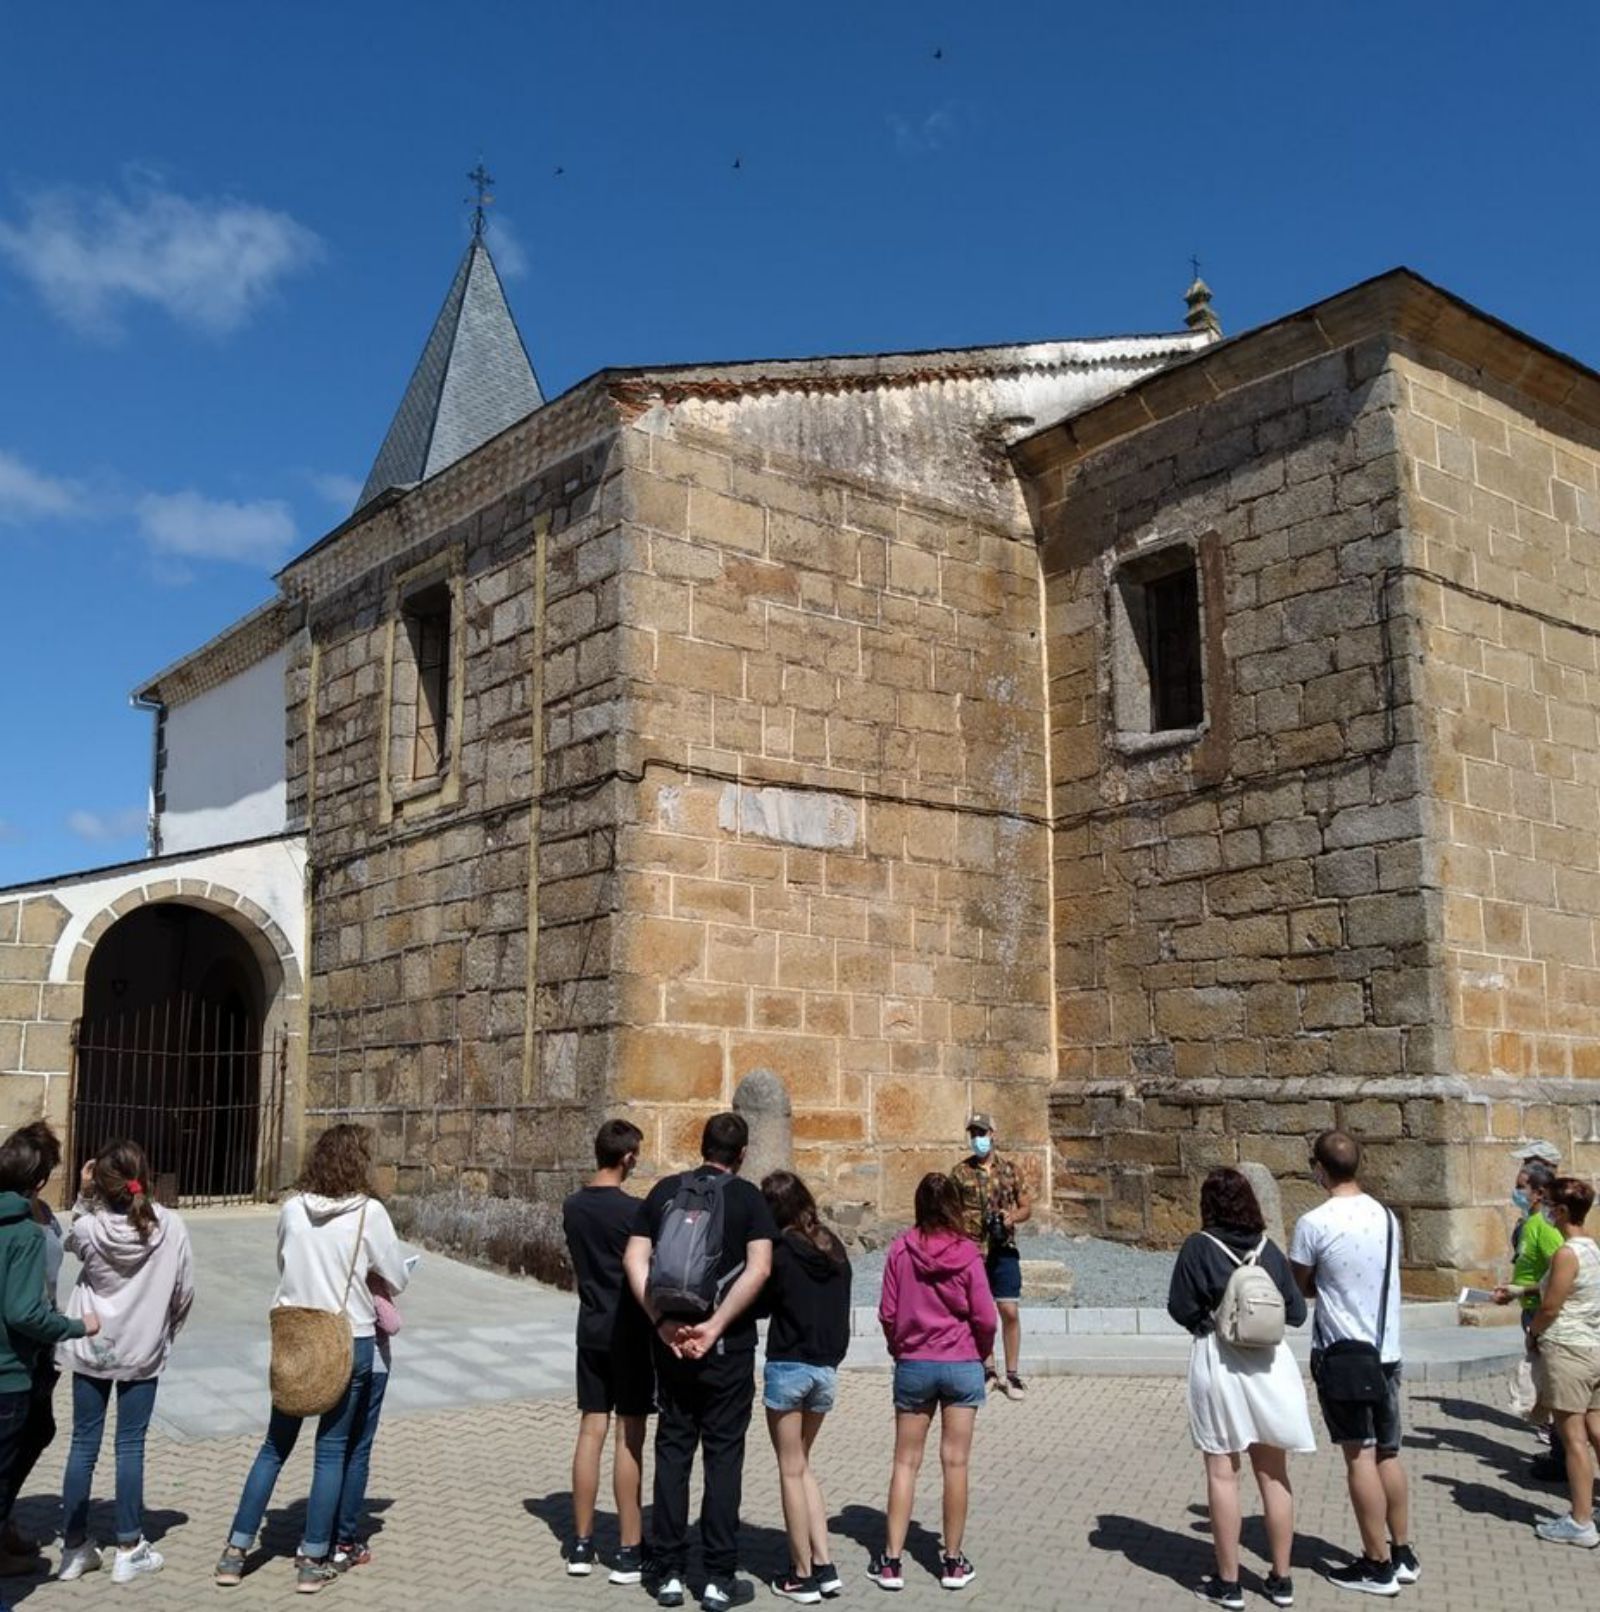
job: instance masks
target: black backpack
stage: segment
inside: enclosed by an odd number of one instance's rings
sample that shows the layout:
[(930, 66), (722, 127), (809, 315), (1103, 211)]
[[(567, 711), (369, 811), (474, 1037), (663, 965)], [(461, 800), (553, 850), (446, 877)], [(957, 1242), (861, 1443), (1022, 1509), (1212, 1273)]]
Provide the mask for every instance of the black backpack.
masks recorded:
[(743, 1269), (743, 1262), (719, 1279), (718, 1271), (723, 1257), (725, 1218), (725, 1195), (732, 1172), (718, 1171), (710, 1174), (686, 1173), (680, 1177), (675, 1193), (664, 1210), (652, 1252), (648, 1281), (648, 1295), (658, 1315), (695, 1321), (713, 1314), (725, 1289)]

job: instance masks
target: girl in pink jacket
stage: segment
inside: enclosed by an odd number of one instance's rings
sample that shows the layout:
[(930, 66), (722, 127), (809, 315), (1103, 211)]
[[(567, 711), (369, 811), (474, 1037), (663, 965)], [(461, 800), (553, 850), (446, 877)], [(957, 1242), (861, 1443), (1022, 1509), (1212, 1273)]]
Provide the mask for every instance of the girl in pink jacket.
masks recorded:
[(977, 1409), (985, 1402), (984, 1362), (994, 1346), (997, 1314), (979, 1246), (962, 1233), (960, 1195), (948, 1176), (931, 1172), (920, 1181), (915, 1197), (915, 1226), (891, 1245), (884, 1273), (879, 1317), (894, 1363), (893, 1396), (896, 1415), (896, 1445), (888, 1501), (885, 1551), (872, 1560), (868, 1575), (884, 1589), (903, 1589), (902, 1553), (909, 1528), (917, 1478), (935, 1410), (941, 1415), (941, 1463), (943, 1474), (943, 1557), (940, 1583), (947, 1589), (962, 1589), (976, 1574), (961, 1549), (968, 1505), (968, 1465)]

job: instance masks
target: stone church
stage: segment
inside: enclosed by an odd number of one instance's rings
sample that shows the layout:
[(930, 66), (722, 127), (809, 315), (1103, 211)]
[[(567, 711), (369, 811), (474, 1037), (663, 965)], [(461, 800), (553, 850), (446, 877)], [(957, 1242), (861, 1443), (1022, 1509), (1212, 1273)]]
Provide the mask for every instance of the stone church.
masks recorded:
[(191, 1198), (269, 1194), (294, 1168), (305, 1137), (341, 1116), (375, 1127), (390, 1185), (556, 1195), (585, 1164), (596, 1121), (623, 1107), (644, 1127), (652, 1168), (691, 1157), (703, 1118), (763, 1068), (788, 1090), (797, 1163), (836, 1209), (901, 1216), (917, 1176), (955, 1156), (968, 1110), (988, 1109), (1060, 1225), (1167, 1244), (1191, 1227), (1198, 1175), (1215, 1162), (1258, 1161), (1279, 1174), (1291, 1216), (1307, 1203), (1306, 1138), (1337, 1122), (1368, 1140), (1371, 1184), (1403, 1213), (1411, 1288), (1436, 1293), (1500, 1259), (1511, 1144), (1546, 1137), (1583, 1173), (1600, 1169), (1600, 376), (1402, 269), (1227, 340), (1197, 282), (1183, 331), (926, 352), (603, 371), (546, 402), (481, 235), (470, 243), (352, 516), (282, 570), (271, 601), (135, 691), (154, 723), (150, 858), (0, 891), (0, 1123), (46, 1113), (84, 1150), (111, 1127), (145, 1134), (169, 1191)]

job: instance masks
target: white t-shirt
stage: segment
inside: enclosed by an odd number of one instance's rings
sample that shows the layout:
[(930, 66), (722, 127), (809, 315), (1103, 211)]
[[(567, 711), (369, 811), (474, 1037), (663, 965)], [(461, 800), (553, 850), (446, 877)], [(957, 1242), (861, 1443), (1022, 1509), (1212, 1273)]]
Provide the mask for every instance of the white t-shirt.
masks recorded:
[[(1317, 1295), (1313, 1340), (1318, 1347), (1346, 1339), (1376, 1344), (1378, 1340), (1378, 1314), (1384, 1274), (1384, 1258), (1390, 1215), (1373, 1196), (1362, 1194), (1332, 1197), (1300, 1218), (1292, 1235), (1289, 1260), (1314, 1271)], [(1400, 1230), (1396, 1220), (1386, 1322), (1380, 1355), (1385, 1364), (1401, 1360), (1400, 1315)]]

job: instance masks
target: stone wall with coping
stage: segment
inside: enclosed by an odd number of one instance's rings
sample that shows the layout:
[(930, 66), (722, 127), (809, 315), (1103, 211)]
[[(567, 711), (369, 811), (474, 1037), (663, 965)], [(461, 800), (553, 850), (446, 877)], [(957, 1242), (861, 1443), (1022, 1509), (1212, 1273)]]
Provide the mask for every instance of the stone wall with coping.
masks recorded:
[[(557, 1194), (590, 1161), (593, 1118), (604, 1102), (610, 1050), (614, 845), (619, 550), (609, 438), (534, 467), (514, 486), (490, 490), (464, 466), (429, 485), (428, 526), (403, 543), (391, 535), (366, 569), (307, 584), (307, 629), (296, 642), (290, 676), (289, 800), (307, 824), (310, 884), (311, 976), (308, 1125), (314, 1131), (346, 1115), (376, 1126), (386, 1173), (406, 1190), (454, 1179), (500, 1191)], [(436, 563), (455, 591), (451, 757), (437, 789), (388, 775), (385, 721), (402, 581)]]
[[(1373, 1181), (1412, 1212), (1449, 1207), (1452, 1188), (1414, 1169), (1439, 1130), (1429, 1084), (1448, 1068), (1437, 960), (1439, 897), (1425, 882), (1426, 776), (1411, 667), (1415, 638), (1391, 571), (1405, 560), (1398, 413), (1401, 389), (1382, 344), (1371, 342), (1288, 369), (1105, 446), (1040, 477), (1037, 494), (1047, 570), (1054, 800), (1057, 980), (1063, 1080), (1052, 1100), (1056, 1209), (1087, 1230), (1170, 1243), (1192, 1228), (1198, 1179), (1210, 1165), (1254, 1159), (1285, 1175), (1290, 1217), (1311, 1201), (1304, 1179), (1306, 1135), (1338, 1122), (1395, 1134), (1372, 1150)], [(1118, 563), (1170, 541), (1192, 542), (1198, 552), (1205, 645), (1206, 726), (1183, 742), (1143, 750), (1118, 742), (1109, 596)]]
[(1003, 1138), (1041, 1185), (1045, 1182), (1046, 1095), (1052, 1074), (1045, 762), (1037, 560), (1030, 533), (700, 431), (629, 431), (621, 604), (628, 627), (624, 739), (638, 782), (618, 830), (617, 1094), (648, 1112), (646, 1150), (665, 1167), (694, 1158), (702, 1122), (755, 1067), (775, 1070), (790, 1091), (797, 1164), (827, 1198), (903, 1215), (918, 1176), (959, 1156), (970, 1109), (995, 1110)]
[(72, 1023), (81, 1011), (82, 981), (51, 983), (51, 960), (72, 916), (66, 907), (49, 893), (0, 900), (0, 1135), (40, 1117), (62, 1130), (67, 1122)]

